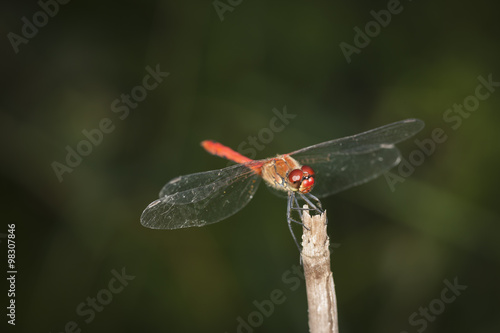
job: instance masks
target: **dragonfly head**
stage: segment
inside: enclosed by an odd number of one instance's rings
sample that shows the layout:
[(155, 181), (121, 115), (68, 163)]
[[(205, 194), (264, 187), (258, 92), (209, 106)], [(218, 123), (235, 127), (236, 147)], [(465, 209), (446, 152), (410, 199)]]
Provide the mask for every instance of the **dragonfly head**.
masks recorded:
[(304, 164), (300, 169), (294, 169), (289, 173), (288, 178), (291, 187), (296, 191), (303, 193), (309, 193), (312, 189), (314, 185), (315, 181), (314, 176), (314, 172), (312, 168)]

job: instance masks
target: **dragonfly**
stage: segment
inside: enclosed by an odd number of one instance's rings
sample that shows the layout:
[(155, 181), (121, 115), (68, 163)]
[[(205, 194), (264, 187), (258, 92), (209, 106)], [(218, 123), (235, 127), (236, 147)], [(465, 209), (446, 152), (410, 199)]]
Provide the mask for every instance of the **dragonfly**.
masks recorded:
[[(148, 205), (141, 215), (141, 225), (154, 229), (177, 229), (191, 227), (200, 227), (221, 221), (240, 211), (253, 197), (262, 179), (275, 192), (287, 198), (287, 223), (293, 238), (300, 251), (300, 247), (292, 229), (292, 222), (303, 224), (291, 214), (296, 211), (302, 220), (302, 211), (306, 209), (320, 214), (324, 212), (319, 199), (367, 182), (383, 174), (398, 164), (402, 158), (395, 144), (412, 137), (424, 127), (424, 122), (418, 119), (406, 119), (355, 135), (324, 142), (274, 157), (258, 160), (253, 160), (215, 141), (207, 140), (200, 144), (209, 153), (232, 161), (237, 164), (221, 169), (191, 174), (177, 177), (169, 181), (160, 191), (159, 198)], [(306, 203), (308, 208), (300, 208), (299, 202)]]

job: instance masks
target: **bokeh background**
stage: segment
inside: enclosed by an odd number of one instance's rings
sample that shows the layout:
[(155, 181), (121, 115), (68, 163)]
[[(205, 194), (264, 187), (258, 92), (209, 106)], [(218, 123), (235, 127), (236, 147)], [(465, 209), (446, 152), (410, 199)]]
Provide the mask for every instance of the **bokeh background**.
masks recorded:
[[(489, 1), (459, 2), (402, 1), (390, 21), (347, 61), (339, 45), (343, 42), (354, 46), (355, 30), (374, 20), (371, 11), (387, 10), (388, 2), (262, 1), (218, 1), (219, 14), (212, 1), (123, 1), (119, 2), (73, 1), (59, 6), (57, 13), (15, 52), (8, 33), (22, 35), (23, 17), (32, 22), (41, 5), (34, 1), (2, 3), (2, 29), (0, 124), (2, 202), (1, 267), (6, 272), (7, 224), (16, 223), (16, 327), (6, 327), (13, 332), (64, 332), (237, 332), (304, 332), (308, 331), (305, 286), (296, 271), (300, 259), (285, 222), (286, 203), (262, 186), (246, 208), (221, 223), (202, 228), (167, 231), (150, 230), (141, 226), (139, 216), (167, 181), (179, 175), (226, 167), (227, 162), (204, 152), (198, 143), (211, 138), (235, 148), (269, 127), (277, 109), (296, 116), (257, 153), (262, 158), (363, 131), (406, 118), (424, 119), (427, 127), (415, 137), (420, 140), (431, 138), (434, 129), (442, 129), (448, 138), (392, 190), (384, 177), (323, 200), (328, 213), (332, 250), (332, 265), (337, 291), (341, 332), (499, 332), (498, 307), (500, 273), (498, 171), (500, 86), (472, 112), (464, 114), (456, 130), (444, 118), (446, 111), (476, 92), (479, 76), (500, 82), (498, 6)], [(67, 145), (74, 148), (106, 117), (114, 126), (81, 162), (59, 180), (52, 167), (53, 162), (65, 163)], [(171, 73), (123, 118), (111, 108), (113, 101), (142, 83), (146, 66)], [(282, 291), (284, 300), (259, 321), (256, 303), (265, 304), (274, 290)], [(452, 282), (467, 286), (450, 304), (440, 303), (446, 281)], [(119, 293), (109, 294), (109, 282), (124, 271), (129, 278)], [(412, 139), (399, 145), (404, 159), (419, 148)], [(91, 316), (87, 300), (98, 296), (107, 303)], [(7, 284), (2, 285), (1, 309), (7, 307)], [(239, 327), (238, 318), (248, 323), (249, 317), (256, 327)], [(432, 306), (428, 320), (419, 311)]]

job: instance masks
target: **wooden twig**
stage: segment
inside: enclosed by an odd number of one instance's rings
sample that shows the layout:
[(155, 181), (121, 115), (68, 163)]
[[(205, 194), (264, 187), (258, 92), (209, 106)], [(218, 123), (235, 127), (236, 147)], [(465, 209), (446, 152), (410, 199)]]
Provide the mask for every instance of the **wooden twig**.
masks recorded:
[[(336, 297), (332, 272), (330, 268), (330, 262), (329, 239), (327, 234), (326, 211), (320, 215), (310, 216), (307, 210), (303, 210), (303, 221), (304, 225), (302, 239), (302, 259), (306, 284), (309, 318), (309, 328), (311, 333), (338, 333), (338, 323)], [(308, 208), (305, 204), (303, 208)]]

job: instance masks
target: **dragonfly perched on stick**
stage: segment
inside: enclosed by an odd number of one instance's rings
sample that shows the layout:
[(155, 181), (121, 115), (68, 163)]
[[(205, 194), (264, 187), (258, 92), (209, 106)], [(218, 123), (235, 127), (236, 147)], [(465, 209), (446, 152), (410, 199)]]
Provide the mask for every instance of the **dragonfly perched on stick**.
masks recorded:
[(236, 165), (217, 170), (203, 172), (177, 177), (168, 182), (160, 191), (159, 198), (148, 205), (141, 215), (141, 223), (146, 227), (156, 229), (175, 229), (191, 227), (199, 227), (218, 222), (238, 212), (252, 199), (262, 179), (272, 188), (287, 195), (287, 220), (291, 233), (298, 247), (298, 243), (292, 229), (292, 222), (302, 223), (292, 218), (292, 212), (297, 211), (302, 216), (299, 200), (307, 204), (310, 210), (319, 213), (324, 212), (319, 199), (339, 192), (374, 179), (398, 164), (400, 160), (400, 153), (395, 144), (405, 140), (416, 134), (424, 127), (424, 123), (417, 119), (406, 119), (359, 134), (325, 142), (274, 157), (260, 160), (253, 160), (217, 142), (207, 140), (200, 144), (210, 153), (234, 161)]

